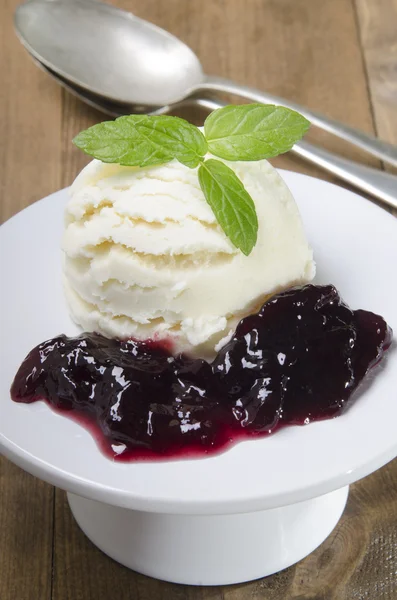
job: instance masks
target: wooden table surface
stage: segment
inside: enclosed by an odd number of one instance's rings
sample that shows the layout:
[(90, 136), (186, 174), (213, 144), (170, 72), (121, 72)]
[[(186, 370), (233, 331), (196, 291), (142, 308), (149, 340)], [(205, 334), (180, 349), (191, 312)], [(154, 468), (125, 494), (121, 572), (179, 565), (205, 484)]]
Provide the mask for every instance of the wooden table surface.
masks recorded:
[[(110, 560), (88, 541), (73, 521), (63, 492), (30, 476), (4, 459), (0, 459), (0, 600), (167, 600), (281, 600), (397, 600), (397, 461), (393, 462), (352, 487), (346, 511), (334, 532), (314, 553), (296, 565), (278, 574), (252, 583), (218, 588), (192, 588), (160, 582), (134, 573)], [(118, 5), (154, 22), (179, 36), (198, 53), (207, 72), (224, 76), (286, 97), (397, 144), (397, 0), (179, 0), (116, 0)], [(60, 188), (69, 185), (88, 159), (70, 143), (74, 134), (104, 117), (65, 92), (35, 67), (14, 35), (11, 18), (19, 0), (3, 0), (0, 4), (0, 158), (1, 220), (5, 220), (31, 203)], [(317, 131), (311, 137), (329, 148), (378, 167), (377, 161)], [(290, 155), (275, 161), (277, 165), (329, 179), (323, 172)]]

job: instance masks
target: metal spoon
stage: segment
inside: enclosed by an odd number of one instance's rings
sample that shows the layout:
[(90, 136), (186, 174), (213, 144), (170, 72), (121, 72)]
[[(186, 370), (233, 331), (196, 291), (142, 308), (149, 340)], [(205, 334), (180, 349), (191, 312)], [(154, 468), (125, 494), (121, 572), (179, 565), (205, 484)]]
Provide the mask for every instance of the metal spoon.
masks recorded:
[(197, 57), (188, 46), (166, 31), (127, 12), (108, 5), (90, 0), (31, 0), (18, 8), (15, 15), (15, 26), (19, 38), (31, 54), (60, 76), (83, 89), (117, 103), (124, 103), (135, 107), (135, 112), (150, 112), (153, 106), (163, 106), (182, 101), (191, 95), (211, 91), (233, 93), (257, 102), (280, 104), (301, 112), (315, 125), (359, 147), (397, 167), (397, 147), (284, 99), (218, 77), (206, 76)]
[[(373, 196), (391, 208), (397, 209), (397, 177), (379, 170), (374, 169), (343, 158), (309, 143), (302, 141), (293, 147), (292, 151), (310, 162), (315, 164), (349, 184)], [(83, 89), (67, 81), (35, 59), (36, 64), (69, 92), (94, 108), (114, 118), (122, 115), (134, 113), (134, 107), (110, 101), (94, 94), (90, 94)], [(191, 97), (181, 102), (168, 106), (163, 106), (160, 110), (162, 114), (172, 112), (180, 108), (191, 107), (199, 107), (211, 111), (226, 105), (223, 101), (207, 98), (195, 98)], [(152, 114), (160, 114), (155, 109)]]
[[(131, 106), (127, 104), (115, 102), (95, 93), (90, 92), (83, 88), (64, 78), (31, 55), (32, 60), (37, 66), (71, 94), (90, 106), (95, 109), (113, 118), (142, 112), (139, 110), (137, 111), (135, 106)], [(146, 113), (151, 115), (164, 114), (168, 113), (170, 109), (167, 105), (157, 109), (153, 106), (153, 110)]]

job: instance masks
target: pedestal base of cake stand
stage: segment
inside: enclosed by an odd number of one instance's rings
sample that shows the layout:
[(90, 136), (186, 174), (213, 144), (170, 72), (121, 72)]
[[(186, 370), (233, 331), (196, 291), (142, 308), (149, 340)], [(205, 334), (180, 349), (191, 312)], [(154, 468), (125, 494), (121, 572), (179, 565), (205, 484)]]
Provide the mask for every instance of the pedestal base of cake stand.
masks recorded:
[(264, 577), (288, 567), (305, 557), (321, 544), (336, 526), (346, 505), (348, 490), (347, 486), (340, 489), (313, 499), (284, 507), (250, 513), (222, 515), (183, 515), (151, 513), (120, 508), (68, 493), (69, 505), (76, 520), (82, 530), (96, 546), (113, 559), (133, 570), (152, 577), (171, 582), (194, 585), (221, 585), (239, 583)]

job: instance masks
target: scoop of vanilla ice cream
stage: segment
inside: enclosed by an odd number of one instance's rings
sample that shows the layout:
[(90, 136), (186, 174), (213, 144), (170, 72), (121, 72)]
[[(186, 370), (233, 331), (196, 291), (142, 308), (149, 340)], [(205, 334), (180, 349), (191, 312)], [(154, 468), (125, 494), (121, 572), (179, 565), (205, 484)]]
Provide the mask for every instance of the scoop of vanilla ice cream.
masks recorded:
[(219, 348), (241, 318), (257, 308), (268, 295), (292, 285), (313, 279), (315, 269), (311, 250), (306, 239), (298, 209), (289, 190), (278, 173), (267, 161), (227, 163), (241, 180), (256, 205), (259, 227), (257, 244), (250, 255), (246, 256), (231, 243), (220, 227), (200, 188), (196, 169), (191, 169), (175, 161), (165, 165), (147, 168), (125, 167), (93, 160), (77, 177), (71, 189), (71, 197), (66, 209), (66, 223), (63, 243), (65, 292), (72, 316), (84, 330), (100, 332), (109, 337), (147, 339), (167, 339), (173, 342), (175, 351), (185, 351), (208, 358)]

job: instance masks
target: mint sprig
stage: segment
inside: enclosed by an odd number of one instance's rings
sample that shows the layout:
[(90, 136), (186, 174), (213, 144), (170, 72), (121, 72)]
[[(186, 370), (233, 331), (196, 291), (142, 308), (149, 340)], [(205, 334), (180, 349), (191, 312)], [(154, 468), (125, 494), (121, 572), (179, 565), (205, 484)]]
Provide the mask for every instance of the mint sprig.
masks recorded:
[(73, 141), (76, 146), (91, 156), (107, 163), (114, 163), (126, 166), (145, 167), (164, 164), (175, 159), (189, 168), (198, 168), (198, 176), (201, 189), (219, 224), (232, 243), (246, 255), (250, 254), (257, 241), (258, 223), (254, 202), (235, 172), (223, 162), (215, 159), (204, 159), (208, 152), (222, 159), (232, 161), (254, 161), (275, 156), (287, 151), (302, 137), (309, 127), (309, 122), (300, 114), (284, 107), (258, 104), (232, 105), (214, 111), (205, 121), (203, 134), (197, 127), (178, 117), (137, 115), (124, 116), (112, 121), (100, 123), (78, 134)]

